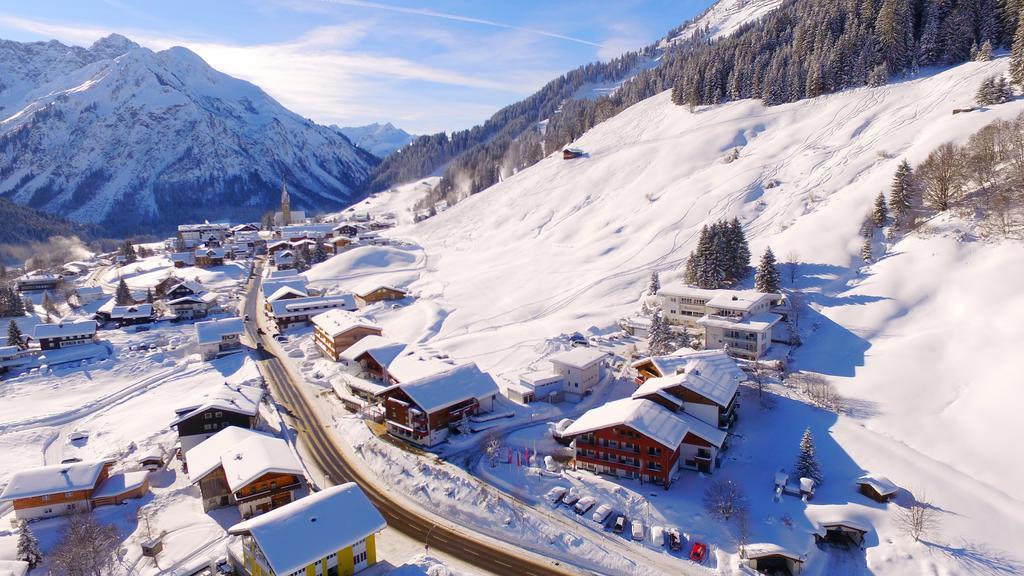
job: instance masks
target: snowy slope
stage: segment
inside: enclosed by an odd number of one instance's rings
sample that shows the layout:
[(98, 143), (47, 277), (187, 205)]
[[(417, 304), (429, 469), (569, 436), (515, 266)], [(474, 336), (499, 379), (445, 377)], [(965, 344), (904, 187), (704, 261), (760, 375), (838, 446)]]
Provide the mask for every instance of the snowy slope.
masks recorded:
[(403, 147), (417, 137), (389, 123), (373, 123), (365, 126), (335, 128), (346, 136), (351, 142), (378, 157), (383, 158)]
[[(553, 156), (423, 223), (399, 227), (392, 234), (420, 243), (424, 255), (378, 277), (408, 285), (420, 296), (393, 325), (403, 335), (506, 376), (540, 364), (550, 337), (590, 327), (607, 328), (620, 316), (634, 311), (651, 269), (664, 271), (663, 282), (676, 279), (703, 223), (739, 216), (757, 255), (769, 244), (780, 257), (797, 251), (801, 265), (797, 286), (808, 294), (811, 333), (796, 354), (793, 368), (818, 371), (832, 377), (858, 407), (856, 418), (841, 417), (830, 426), (830, 437), (847, 463), (836, 482), (849, 482), (866, 471), (887, 475), (903, 486), (925, 490), (944, 511), (944, 540), (981, 539), (1005, 553), (1017, 550), (1014, 535), (1024, 531), (1024, 504), (1019, 491), (1024, 469), (1010, 454), (1024, 430), (1015, 408), (1023, 398), (1013, 373), (1021, 297), (1021, 244), (957, 240), (963, 222), (939, 220), (890, 248), (887, 257), (861, 274), (859, 268), (859, 222), (879, 190), (886, 189), (901, 157), (919, 163), (939, 142), (961, 140), (992, 119), (1013, 117), (1024, 109), (1021, 101), (967, 114), (950, 115), (951, 108), (970, 106), (976, 86), (984, 76), (1005, 70), (1006, 59), (968, 65), (880, 88), (864, 88), (771, 108), (747, 100), (691, 112), (671, 104), (668, 93), (646, 100), (590, 131), (575, 143), (590, 156), (569, 162)], [(883, 573), (964, 573), (952, 559), (924, 558), (890, 543), (868, 551), (870, 568)], [(879, 520), (880, 538), (896, 538), (889, 522)], [(738, 146), (740, 159), (728, 164), (722, 159)], [(408, 333), (416, 315), (424, 318), (415, 335)]]
[(730, 35), (742, 25), (748, 22), (752, 22), (776, 8), (781, 4), (781, 0), (721, 0), (710, 7), (700, 16), (693, 21), (685, 25), (674, 34), (662, 41), (660, 45), (663, 47), (676, 42), (689, 39), (696, 35), (704, 35), (710, 38), (718, 38)]
[(0, 196), (81, 222), (101, 223), (114, 232), (136, 232), (149, 224), (161, 228), (216, 213), (229, 219), (254, 220), (277, 201), (282, 180), (288, 182), (295, 207), (339, 206), (350, 198), (377, 159), (352, 145), (344, 136), (290, 112), (256, 86), (215, 71), (191, 51), (178, 47), (156, 53), (114, 34), (85, 49), (53, 42), (39, 43), (0, 42)]

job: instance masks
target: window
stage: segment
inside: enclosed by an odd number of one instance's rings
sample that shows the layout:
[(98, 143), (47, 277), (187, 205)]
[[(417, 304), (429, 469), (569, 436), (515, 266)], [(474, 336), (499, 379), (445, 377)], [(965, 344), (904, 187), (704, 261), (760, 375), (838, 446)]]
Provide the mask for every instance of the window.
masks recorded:
[(66, 509), (71, 510), (73, 510), (75, 507), (76, 506), (72, 503), (66, 505)]
[(45, 494), (41, 498), (44, 502), (49, 500), (51, 495)]
[(215, 417), (219, 418), (223, 417), (223, 413), (222, 411), (218, 411), (215, 413)]
[(211, 424), (204, 424), (204, 430), (211, 430), (213, 425)]
[(213, 414), (209, 412), (208, 412), (204, 414), (204, 419), (211, 419), (213, 418)]
[(657, 457), (661, 455), (661, 449), (658, 447), (649, 447), (648, 450), (648, 455), (651, 456)]
[(359, 564), (365, 562), (367, 559), (367, 552), (364, 550), (365, 551), (361, 552), (354, 557), (354, 564)]

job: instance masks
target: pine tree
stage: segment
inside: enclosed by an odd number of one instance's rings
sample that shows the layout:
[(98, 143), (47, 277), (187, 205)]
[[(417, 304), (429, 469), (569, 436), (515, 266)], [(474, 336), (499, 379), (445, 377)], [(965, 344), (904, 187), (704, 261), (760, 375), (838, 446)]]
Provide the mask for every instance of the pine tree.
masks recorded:
[(134, 300), (130, 291), (123, 277), (119, 282), (115, 292), (115, 301), (116, 305), (121, 306), (129, 305), (134, 303)]
[(694, 286), (698, 285), (697, 261), (696, 256), (694, 251), (691, 251), (686, 262), (684, 274), (684, 282), (689, 285)]
[(647, 293), (652, 296), (657, 294), (660, 289), (660, 281), (659, 276), (657, 271), (652, 271), (650, 278)]
[(125, 259), (127, 263), (134, 263), (137, 259), (137, 254), (134, 246), (130, 240), (126, 240), (123, 245), (121, 252)]
[(146, 296), (145, 298), (145, 302), (151, 304), (155, 302), (155, 297), (152, 288), (150, 287), (151, 288), (147, 288)]
[(809, 478), (814, 480), (817, 484), (821, 483), (823, 477), (816, 457), (813, 437), (809, 426), (803, 434), (800, 444), (800, 452), (796, 462), (794, 472), (798, 478)]
[(1019, 18), (1016, 30), (1013, 39), (1009, 68), (1010, 76), (1013, 83), (1019, 86), (1024, 86), (1024, 18)]
[(648, 339), (648, 353), (652, 356), (668, 354), (672, 352), (672, 335), (668, 325), (664, 319), (661, 310), (655, 310), (651, 317), (650, 328)]
[(913, 170), (908, 162), (905, 158), (899, 165), (896, 170), (890, 190), (889, 203), (889, 210), (895, 219), (897, 224), (902, 224), (911, 207), (911, 201), (913, 197), (914, 175)]
[(729, 241), (730, 265), (729, 277), (735, 282), (742, 281), (748, 273), (751, 255), (742, 225), (738, 218), (734, 218), (729, 224), (727, 228)]
[(42, 306), (45, 312), (49, 315), (58, 315), (58, 310), (56, 305), (53, 301), (50, 295), (49, 291), (44, 291), (43, 297)]
[(870, 238), (864, 238), (861, 249), (860, 256), (861, 260), (866, 263), (870, 263), (873, 259), (872, 248), (873, 240)]
[(322, 242), (318, 242), (312, 256), (314, 262), (317, 263), (323, 262), (327, 260), (327, 254)]
[(22, 344), (22, 333), (17, 323), (13, 320), (9, 322), (7, 345), (10, 346), (17, 346), (20, 348)]
[(43, 558), (37, 539), (25, 520), (19, 520), (17, 524), (18, 541), (17, 546), (16, 559), (20, 561), (28, 563), (30, 570), (38, 566), (41, 562)]
[(921, 36), (918, 46), (918, 52), (917, 61), (920, 66), (931, 66), (940, 62), (942, 51), (941, 20), (940, 5), (941, 0), (925, 0), (925, 5)]
[(994, 77), (989, 76), (983, 79), (975, 95), (975, 101), (978, 106), (985, 107), (994, 104), (993, 97), (996, 88)]
[(886, 199), (884, 192), (880, 192), (876, 198), (871, 218), (874, 225), (879, 228), (884, 226), (888, 218), (888, 211)]
[(1011, 85), (1003, 75), (999, 75), (996, 79), (994, 89), (994, 93), (995, 103), (999, 104), (1008, 102), (1013, 99), (1013, 93)]
[(993, 54), (993, 47), (990, 40), (985, 40), (982, 44), (977, 53), (973, 59), (976, 61), (988, 61), (992, 60)]
[(780, 276), (778, 271), (774, 254), (769, 246), (763, 254), (755, 275), (755, 287), (758, 292), (765, 293), (777, 293), (780, 289)]

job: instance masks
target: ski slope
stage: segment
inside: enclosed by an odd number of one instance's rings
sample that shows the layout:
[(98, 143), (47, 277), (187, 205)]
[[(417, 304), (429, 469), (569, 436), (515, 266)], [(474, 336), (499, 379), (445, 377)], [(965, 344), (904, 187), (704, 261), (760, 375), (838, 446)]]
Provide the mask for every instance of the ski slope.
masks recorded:
[[(894, 245), (879, 262), (861, 270), (859, 225), (878, 191), (887, 189), (896, 165), (904, 157), (915, 165), (942, 141), (962, 141), (986, 123), (1024, 112), (1022, 100), (954, 117), (951, 109), (972, 106), (975, 89), (983, 77), (1006, 70), (1006, 59), (968, 64), (879, 88), (863, 88), (770, 108), (750, 100), (691, 111), (671, 104), (668, 92), (644, 101), (591, 130), (574, 143), (588, 156), (568, 162), (554, 155), (423, 223), (399, 226), (390, 235), (415, 241), (421, 248), (413, 278), (405, 261), (402, 282), (419, 296), (417, 302), (384, 319), (410, 338), (408, 318), (417, 314), (436, 320), (423, 327), (420, 342), (508, 377), (541, 364), (551, 338), (566, 332), (610, 329), (617, 318), (635, 311), (651, 270), (660, 270), (663, 283), (677, 279), (702, 225), (720, 218), (741, 218), (756, 258), (769, 244), (781, 259), (794, 252), (801, 264), (795, 287), (806, 293), (811, 310), (805, 318), (805, 345), (796, 350), (793, 368), (820, 372), (832, 378), (858, 409), (817, 433), (826, 453), (837, 455), (831, 482), (848, 483), (865, 472), (885, 475), (916, 493), (924, 492), (943, 512), (943, 532), (932, 548), (913, 544), (894, 529), (887, 515), (872, 515), (879, 538), (866, 554), (872, 573), (977, 573), (981, 562), (999, 574), (1023, 570), (1018, 536), (1024, 532), (1024, 505), (1019, 488), (1024, 477), (1024, 465), (1011, 456), (1024, 428), (1015, 410), (1023, 398), (1014, 369), (1022, 296), (1024, 249), (1018, 242), (978, 240), (972, 223), (948, 214)], [(841, 504), (829, 502), (807, 507), (809, 519)], [(780, 465), (788, 466), (792, 446), (780, 446)], [(333, 261), (327, 262), (323, 277), (339, 277)], [(725, 162), (726, 155), (738, 148), (738, 160)]]

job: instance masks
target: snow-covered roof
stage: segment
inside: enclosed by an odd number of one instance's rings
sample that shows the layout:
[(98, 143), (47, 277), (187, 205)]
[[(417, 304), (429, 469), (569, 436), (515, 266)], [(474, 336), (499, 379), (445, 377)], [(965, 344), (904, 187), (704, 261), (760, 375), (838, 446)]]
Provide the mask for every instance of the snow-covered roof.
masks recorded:
[(679, 282), (666, 284), (660, 287), (657, 293), (660, 296), (670, 296), (709, 300), (718, 294), (720, 290), (710, 289), (705, 289), (692, 286)]
[(574, 436), (614, 426), (627, 426), (670, 449), (676, 449), (685, 437), (690, 428), (687, 422), (670, 410), (652, 401), (633, 398), (623, 398), (589, 410), (563, 431), (563, 436)]
[(396, 385), (410, 397), (420, 408), (429, 413), (469, 399), (481, 399), (496, 395), (498, 391), (498, 386), (491, 375), (480, 370), (475, 363), (470, 362), (450, 369), (446, 371)]
[(715, 295), (706, 303), (707, 306), (721, 309), (725, 309), (746, 312), (764, 300), (778, 300), (782, 295), (770, 293), (763, 293), (753, 290), (717, 290)]
[(898, 486), (886, 477), (882, 476), (867, 475), (860, 478), (855, 482), (859, 485), (866, 485), (870, 486), (879, 494), (883, 496), (894, 494), (899, 490)]
[(356, 360), (365, 353), (372, 353), (371, 356), (380, 364), (386, 366), (404, 350), (407, 345), (382, 336), (371, 335), (363, 338), (356, 342), (341, 354), (341, 359), (346, 361), (351, 362)]
[(200, 345), (220, 343), (223, 337), (237, 334), (239, 335), (244, 332), (244, 324), (241, 318), (237, 317), (226, 318), (197, 322), (195, 326), (197, 341)]
[(184, 280), (177, 283), (166, 291), (169, 292), (173, 292), (180, 288), (186, 289), (197, 295), (205, 293), (206, 291), (205, 287), (197, 281), (193, 280)]
[(345, 333), (356, 328), (360, 328), (373, 329), (379, 331), (383, 331), (380, 326), (362, 317), (347, 311), (339, 309), (333, 309), (315, 316), (311, 320), (314, 325), (325, 333), (328, 337), (333, 338)]
[(137, 305), (115, 306), (110, 310), (110, 315), (112, 319), (122, 319), (145, 318), (153, 316), (154, 312), (152, 304), (146, 303)]
[(676, 370), (683, 370), (676, 374), (648, 379), (632, 393), (632, 397), (637, 398), (651, 396), (678, 386), (693, 392), (722, 407), (727, 407), (737, 392), (743, 373), (730, 359), (731, 367), (717, 358), (694, 358), (682, 366), (676, 366)]
[(206, 390), (200, 395), (194, 398), (192, 402), (175, 409), (175, 413), (179, 416), (170, 426), (174, 426), (191, 417), (212, 408), (253, 416), (257, 413), (264, 393), (260, 387), (241, 385), (230, 385), (225, 382)]
[[(669, 375), (688, 370), (690, 366), (694, 366), (708, 378), (728, 377), (743, 381), (747, 379), (746, 375), (739, 367), (734, 359), (728, 355), (727, 351), (720, 349), (698, 351), (688, 348), (682, 348), (668, 355), (653, 356), (635, 361), (631, 366), (636, 368), (650, 362), (661, 376)], [(711, 376), (712, 371), (717, 376)]]
[(82, 286), (76, 288), (75, 292), (79, 297), (86, 296), (95, 296), (102, 295), (103, 291), (102, 287), (98, 286)]
[(98, 488), (92, 493), (92, 498), (103, 498), (121, 495), (141, 487), (145, 483), (148, 476), (148, 471), (131, 471), (112, 475), (102, 482)]
[(519, 378), (522, 383), (532, 386), (536, 386), (550, 383), (563, 379), (562, 375), (552, 370), (546, 370), (544, 371), (532, 371), (521, 374)]
[(307, 280), (305, 276), (294, 276), (281, 278), (267, 279), (262, 282), (261, 286), (264, 296), (272, 295), (280, 289), (284, 287), (290, 287), (300, 292), (304, 295), (308, 295), (307, 284)]
[(114, 460), (95, 460), (90, 461), (46, 466), (20, 470), (13, 474), (4, 490), (0, 495), (0, 501), (5, 501), (73, 491), (93, 489), (105, 465)]
[(279, 300), (271, 303), (273, 315), (277, 318), (285, 318), (291, 316), (303, 315), (312, 310), (334, 308), (342, 308), (348, 310), (356, 310), (355, 301), (351, 294), (344, 294), (331, 296), (318, 296)]
[(215, 223), (203, 223), (199, 224), (182, 224), (178, 226), (178, 231), (182, 232), (189, 231), (208, 231), (221, 230), (226, 231), (230, 228), (227, 224)]
[(565, 366), (585, 370), (599, 363), (607, 357), (607, 353), (597, 349), (586, 347), (577, 347), (570, 350), (559, 353), (549, 357), (548, 359), (552, 364)]
[(64, 337), (87, 336), (95, 334), (96, 330), (96, 322), (93, 320), (80, 320), (72, 322), (66, 322), (47, 324), (38, 324), (34, 327), (33, 338), (37, 340), (44, 338)]
[(200, 248), (195, 251), (196, 256), (203, 256), (211, 258), (223, 258), (227, 252), (222, 248)]
[(842, 519), (832, 519), (825, 521), (819, 521), (817, 524), (817, 533), (823, 535), (828, 528), (843, 527), (866, 533), (871, 530), (871, 526), (865, 522), (859, 520), (848, 518), (844, 518)]
[(223, 429), (186, 452), (186, 460), (188, 464), (190, 480), (195, 483), (219, 467), (223, 467), (229, 488), (235, 492), (264, 475), (272, 472), (304, 476), (303, 469), (285, 440), (260, 432), (233, 426)]
[(437, 359), (418, 348), (377, 335), (370, 335), (361, 339), (345, 350), (341, 355), (341, 359), (349, 362), (355, 361), (365, 354), (369, 355), (378, 364), (384, 367), (393, 378), (399, 382), (405, 382), (448, 371), (452, 368), (451, 364)]
[(116, 305), (116, 297), (112, 297), (108, 300), (97, 309), (97, 313), (105, 313), (109, 314), (113, 309)]
[(4, 359), (14, 357), (21, 350), (16, 346), (0, 346), (0, 358)]
[(728, 433), (724, 430), (717, 428), (690, 414), (685, 412), (677, 412), (676, 415), (686, 422), (689, 428), (689, 432), (719, 448), (723, 446)]
[(290, 277), (294, 277), (299, 275), (297, 270), (293, 269), (288, 269), (284, 270), (269, 270), (265, 278), (270, 279), (277, 279)]
[(365, 538), (386, 528), (385, 520), (357, 485), (351, 482), (330, 487), (235, 525), (228, 530), (230, 534), (250, 534), (258, 544), (275, 574), (289, 574), (333, 553), (346, 548)]
[(274, 260), (275, 264), (285, 263), (289, 263), (294, 261), (294, 253), (290, 250), (281, 250), (274, 253)]
[(55, 282), (60, 278), (56, 274), (40, 272), (30, 272), (17, 278), (16, 281), (21, 282)]
[(394, 291), (403, 294), (409, 294), (406, 290), (391, 285), (375, 284), (365, 284), (355, 289), (354, 292), (357, 296), (365, 297), (379, 290), (385, 290)]
[(781, 320), (781, 316), (777, 314), (769, 312), (764, 312), (741, 319), (714, 315), (707, 315), (697, 320), (697, 324), (727, 329), (733, 329), (753, 331), (764, 331), (769, 329)]
[(747, 559), (754, 559), (775, 556), (781, 556), (799, 562), (803, 562), (803, 558), (799, 555), (786, 549), (779, 545), (770, 543), (757, 543), (744, 545), (742, 556)]
[(307, 293), (292, 286), (282, 286), (265, 299), (269, 302), (274, 302), (290, 295), (302, 298), (308, 297)]
[(188, 264), (194, 264), (194, 254), (190, 252), (177, 252), (170, 255), (170, 260), (173, 262), (182, 262)]

